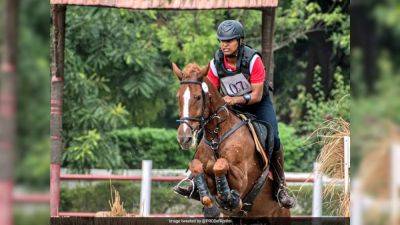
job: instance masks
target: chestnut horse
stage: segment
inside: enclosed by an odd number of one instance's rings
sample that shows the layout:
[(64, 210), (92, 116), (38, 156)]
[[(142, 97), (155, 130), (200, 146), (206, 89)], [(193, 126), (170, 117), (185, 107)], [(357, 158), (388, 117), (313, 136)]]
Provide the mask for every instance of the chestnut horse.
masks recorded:
[[(181, 71), (175, 63), (172, 64), (173, 71), (180, 81), (180, 87), (177, 93), (179, 108), (180, 123), (177, 136), (180, 145), (184, 151), (195, 145), (197, 133), (204, 128), (204, 135), (196, 150), (194, 158), (189, 164), (189, 169), (194, 177), (194, 181), (198, 189), (200, 200), (203, 205), (204, 215), (208, 217), (218, 217), (221, 211), (226, 216), (271, 217), (290, 217), (290, 210), (281, 207), (272, 197), (272, 181), (266, 178), (265, 168), (255, 148), (255, 144), (251, 134), (244, 122), (228, 109), (217, 89), (207, 78), (208, 67), (202, 69), (196, 64), (189, 64)], [(253, 190), (256, 182), (260, 191), (254, 195), (250, 205), (245, 198)], [(262, 175), (265, 182), (258, 182)]]

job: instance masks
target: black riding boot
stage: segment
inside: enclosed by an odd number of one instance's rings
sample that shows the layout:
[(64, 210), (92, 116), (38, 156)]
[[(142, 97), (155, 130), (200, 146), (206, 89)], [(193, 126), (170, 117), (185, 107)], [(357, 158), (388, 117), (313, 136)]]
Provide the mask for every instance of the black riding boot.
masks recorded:
[[(181, 195), (185, 197), (200, 201), (200, 197), (198, 191), (198, 190), (194, 182), (194, 178), (192, 174), (190, 174), (189, 177), (182, 180), (175, 186), (173, 187), (173, 191), (176, 193)], [(198, 146), (202, 139), (204, 134), (204, 130), (202, 128), (197, 135), (196, 141), (197, 139), (196, 146)], [(185, 181), (187, 181), (191, 184), (188, 186), (184, 186)], [(194, 192), (193, 190), (194, 188)]]
[(274, 192), (274, 196), (276, 199), (280, 204), (282, 206), (289, 209), (294, 207), (296, 203), (295, 198), (290, 196), (287, 191), (284, 172), (284, 165), (283, 148), (282, 143), (279, 151), (274, 151), (272, 154), (271, 162), (272, 170), (274, 175), (273, 188)]
[[(194, 179), (192, 174), (187, 178), (186, 178), (173, 187), (173, 191), (176, 193), (181, 195), (187, 198), (189, 198), (200, 201), (200, 198), (198, 190), (193, 180)], [(186, 179), (190, 184), (191, 185), (184, 186), (183, 184), (185, 181)]]

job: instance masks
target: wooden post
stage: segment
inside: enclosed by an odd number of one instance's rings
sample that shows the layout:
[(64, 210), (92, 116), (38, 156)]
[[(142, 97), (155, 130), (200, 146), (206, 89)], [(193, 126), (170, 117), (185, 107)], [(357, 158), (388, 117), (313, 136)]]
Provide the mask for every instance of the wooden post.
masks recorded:
[(150, 212), (151, 192), (151, 180), (152, 164), (152, 160), (143, 160), (142, 163), (142, 178), (141, 182), (140, 203), (140, 211), (139, 216), (143, 217), (147, 217), (150, 216)]
[(63, 83), (64, 71), (64, 51), (65, 29), (65, 21), (66, 5), (52, 5), (51, 9), (52, 17), (52, 22), (51, 35), (52, 39), (51, 46), (51, 102), (50, 118), (51, 152), (50, 179), (50, 211), (51, 217), (58, 217), (60, 197), (60, 178), (61, 154), (63, 149), (61, 132), (62, 130), (62, 105), (63, 89), (64, 81)]
[(312, 213), (312, 217), (320, 217), (322, 216), (323, 190), (323, 177), (321, 173), (320, 168), (321, 168), (319, 163), (315, 162), (314, 165), (314, 175), (313, 194)]
[[(270, 86), (274, 87), (274, 59), (273, 54), (274, 32), (275, 10), (275, 8), (267, 8), (263, 10), (262, 11), (262, 50), (263, 62), (266, 68), (268, 81)], [(271, 95), (272, 97), (272, 92)]]
[(14, 170), (14, 155), (16, 132), (16, 85), (17, 47), (18, 11), (19, 1), (15, 0), (6, 0), (4, 14), (2, 21), (5, 30), (1, 33), (5, 34), (4, 38), (2, 57), (0, 69), (0, 224), (5, 225), (13, 225), (13, 188), (14, 184), (13, 180)]
[(400, 166), (399, 162), (400, 158), (400, 144), (398, 143), (393, 143), (391, 147), (391, 170), (390, 175), (391, 179), (391, 196), (390, 194), (391, 202), (391, 224), (396, 225), (394, 224), (399, 224), (400, 218), (400, 197), (399, 193), (400, 189), (400, 176), (398, 173), (400, 170)]
[(344, 143), (344, 175), (345, 189), (345, 193), (346, 195), (349, 194), (350, 177), (349, 172), (350, 174), (350, 138), (349, 136), (345, 136), (343, 139)]

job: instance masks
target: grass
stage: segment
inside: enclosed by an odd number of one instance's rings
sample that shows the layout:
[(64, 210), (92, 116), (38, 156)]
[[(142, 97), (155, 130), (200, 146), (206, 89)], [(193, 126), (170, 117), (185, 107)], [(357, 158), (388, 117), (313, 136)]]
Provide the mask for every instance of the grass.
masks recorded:
[[(314, 132), (312, 136), (317, 137), (322, 146), (321, 151), (316, 160), (320, 165), (319, 169), (321, 173), (328, 177), (335, 179), (344, 179), (345, 174), (344, 161), (344, 136), (350, 136), (350, 123), (341, 118), (337, 118), (335, 119), (330, 119), (324, 122), (321, 127)], [(349, 217), (350, 213), (349, 209), (350, 205), (350, 197), (349, 192), (345, 193), (344, 187), (342, 191), (337, 191), (337, 186), (335, 182), (333, 182), (326, 184), (323, 195), (326, 200), (327, 199), (330, 205), (339, 205), (337, 212), (338, 215)]]

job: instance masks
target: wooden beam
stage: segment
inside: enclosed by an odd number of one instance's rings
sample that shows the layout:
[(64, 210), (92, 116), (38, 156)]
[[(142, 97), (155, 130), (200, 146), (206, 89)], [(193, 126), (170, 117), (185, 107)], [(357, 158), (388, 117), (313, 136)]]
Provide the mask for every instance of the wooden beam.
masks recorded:
[(13, 189), (14, 183), (13, 179), (14, 171), (14, 166), (16, 130), (16, 76), (17, 58), (18, 16), (19, 0), (5, 0), (5, 8), (2, 20), (4, 31), (1, 33), (5, 34), (1, 56), (2, 56), (0, 68), (0, 224), (9, 225), (13, 225)]
[(79, 5), (86, 6), (94, 6), (107, 7), (122, 8), (142, 10), (148, 9), (159, 10), (199, 10), (222, 9), (261, 9), (269, 7), (277, 7), (278, 3), (278, 0), (50, 0), (51, 5), (52, 4)]
[(51, 10), (52, 16), (51, 39), (51, 97), (50, 124), (51, 146), (51, 155), (50, 178), (50, 215), (53, 217), (58, 216), (60, 199), (60, 178), (61, 154), (63, 149), (61, 131), (62, 133), (62, 112), (64, 77), (64, 58), (65, 36), (65, 23), (66, 5), (52, 5)]
[(269, 8), (262, 10), (262, 50), (263, 62), (265, 66), (267, 73), (268, 81), (270, 82), (270, 86), (274, 87), (274, 58), (273, 54), (274, 34), (274, 30), (275, 12), (275, 8)]

